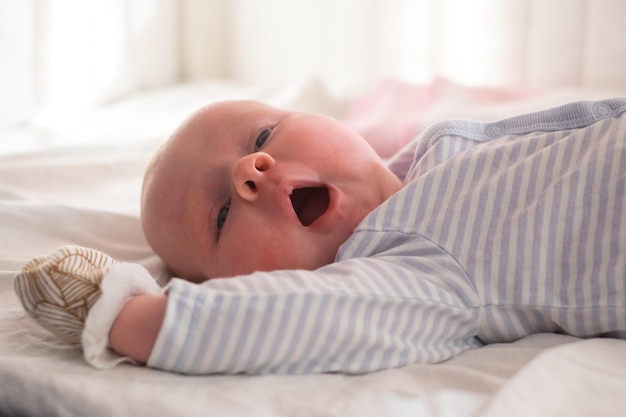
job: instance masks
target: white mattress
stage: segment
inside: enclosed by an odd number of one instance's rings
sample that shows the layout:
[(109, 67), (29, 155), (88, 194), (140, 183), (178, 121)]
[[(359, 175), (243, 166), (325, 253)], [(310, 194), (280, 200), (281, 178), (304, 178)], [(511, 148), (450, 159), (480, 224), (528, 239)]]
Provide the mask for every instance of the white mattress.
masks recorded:
[[(434, 365), (415, 365), (359, 376), (333, 374), (296, 376), (183, 376), (125, 364), (111, 370), (95, 370), (84, 363), (79, 350), (63, 346), (25, 315), (13, 291), (12, 278), (27, 260), (68, 243), (97, 248), (120, 260), (142, 263), (164, 284), (168, 275), (143, 239), (139, 219), (139, 191), (143, 170), (155, 146), (190, 110), (215, 99), (239, 97), (255, 98), (294, 108), (322, 111), (341, 118), (349, 101), (331, 98), (313, 81), (275, 89), (241, 87), (217, 83), (188, 86), (146, 94), (84, 117), (66, 130), (67, 140), (61, 146), (32, 150), (29, 143), (21, 151), (0, 155), (0, 411), (3, 415), (94, 416), (342, 416), (429, 416), (616, 415), (624, 415), (626, 408), (626, 341), (594, 339), (585, 341), (563, 335), (547, 334), (535, 335), (510, 344), (495, 344), (465, 353), (445, 363)], [(445, 112), (445, 102), (439, 102), (423, 114), (423, 119), (453, 117), (476, 111), (476, 104), (460, 99)], [(571, 92), (536, 96), (533, 101), (508, 102), (506, 112), (525, 111), (574, 97)], [(75, 145), (76, 137), (90, 137), (89, 144)], [(501, 117), (502, 107), (493, 105), (493, 117)]]

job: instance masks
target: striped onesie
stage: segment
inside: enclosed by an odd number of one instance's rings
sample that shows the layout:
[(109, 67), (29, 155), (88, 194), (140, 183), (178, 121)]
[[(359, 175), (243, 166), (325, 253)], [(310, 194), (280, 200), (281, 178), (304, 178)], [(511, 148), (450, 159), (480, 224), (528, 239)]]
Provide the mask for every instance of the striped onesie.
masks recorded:
[(577, 102), (553, 109), (494, 122), (447, 121), (436, 124), (393, 161), (391, 167), (405, 179), (403, 188), (364, 219), (338, 252), (336, 262), (315, 271), (276, 271), (208, 281), (200, 285), (173, 278), (169, 286), (167, 313), (148, 365), (157, 368), (192, 374), (231, 373), (307, 373), (330, 372), (361, 373), (414, 363), (436, 363), (483, 344), (513, 341), (536, 332), (557, 332), (582, 337), (602, 335), (626, 338), (626, 98), (594, 102)]

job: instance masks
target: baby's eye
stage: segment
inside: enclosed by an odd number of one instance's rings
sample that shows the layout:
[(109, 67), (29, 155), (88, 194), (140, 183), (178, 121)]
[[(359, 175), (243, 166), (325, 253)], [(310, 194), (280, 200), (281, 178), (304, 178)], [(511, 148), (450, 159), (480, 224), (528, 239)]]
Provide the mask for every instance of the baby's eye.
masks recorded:
[(259, 135), (256, 140), (255, 143), (254, 147), (254, 151), (257, 152), (262, 148), (271, 133), (271, 129), (264, 129)]
[(217, 219), (217, 232), (221, 232), (227, 217), (229, 211), (230, 205), (225, 205), (225, 206), (221, 208), (218, 214)]

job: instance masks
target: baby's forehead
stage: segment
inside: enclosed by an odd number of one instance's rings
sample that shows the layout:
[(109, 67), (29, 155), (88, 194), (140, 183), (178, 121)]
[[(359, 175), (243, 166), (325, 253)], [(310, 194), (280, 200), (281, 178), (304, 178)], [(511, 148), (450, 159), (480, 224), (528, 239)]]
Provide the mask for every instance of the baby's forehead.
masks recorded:
[(198, 110), (196, 113), (200, 118), (210, 118), (213, 116), (217, 116), (215, 122), (219, 122), (221, 118), (228, 117), (247, 117), (258, 112), (262, 112), (281, 111), (277, 108), (261, 102), (249, 100), (232, 100), (230, 101), (223, 101), (210, 104)]
[(176, 142), (180, 141), (185, 142), (191, 141), (199, 137), (204, 141), (209, 141), (224, 136), (224, 134), (233, 133), (238, 129), (244, 127), (254, 120), (259, 119), (274, 118), (287, 112), (261, 102), (246, 100), (234, 100), (232, 101), (226, 101), (210, 104), (198, 110), (182, 123), (172, 136), (171, 141)]
[(211, 104), (201, 108), (187, 118), (174, 133), (173, 137), (181, 136), (185, 136), (196, 133), (200, 130), (205, 130), (214, 129), (220, 130), (228, 127), (250, 116), (255, 111), (260, 111), (269, 107), (260, 103), (249, 101), (225, 101)]

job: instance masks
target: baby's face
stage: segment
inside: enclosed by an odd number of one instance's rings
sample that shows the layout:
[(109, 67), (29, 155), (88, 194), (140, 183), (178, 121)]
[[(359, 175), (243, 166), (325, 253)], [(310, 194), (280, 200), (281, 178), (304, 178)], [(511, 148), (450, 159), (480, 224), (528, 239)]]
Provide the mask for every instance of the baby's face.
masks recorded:
[(146, 238), (155, 251), (178, 276), (194, 281), (245, 274), (260, 270), (293, 269), (315, 269), (333, 261), (340, 245), (346, 240), (364, 217), (401, 187), (401, 181), (388, 170), (370, 146), (357, 134), (336, 121), (319, 115), (288, 112), (256, 102), (239, 101), (220, 103), (201, 109), (181, 126), (166, 145), (147, 180), (142, 205), (142, 217)]

